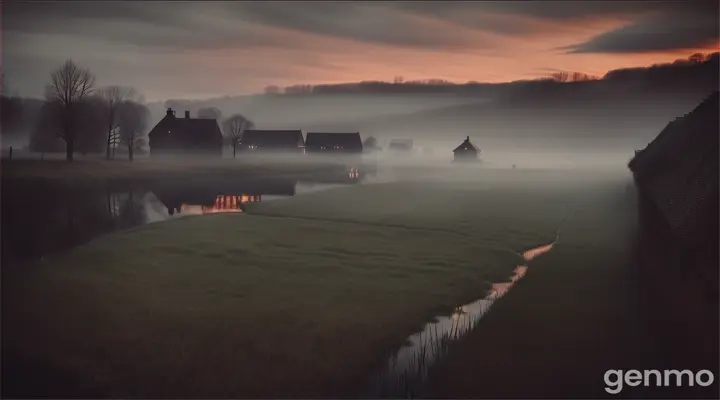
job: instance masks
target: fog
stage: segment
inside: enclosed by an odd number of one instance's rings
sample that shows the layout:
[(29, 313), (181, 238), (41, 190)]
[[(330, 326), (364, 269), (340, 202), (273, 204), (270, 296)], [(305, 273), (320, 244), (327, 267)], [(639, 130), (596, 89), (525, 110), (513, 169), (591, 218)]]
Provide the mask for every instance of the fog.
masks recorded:
[[(187, 107), (194, 118), (199, 107), (214, 106), (219, 108), (225, 118), (238, 111), (254, 122), (257, 129), (301, 129), (306, 133), (310, 131), (360, 132), (362, 141), (374, 136), (382, 150), (371, 158), (381, 165), (426, 166), (446, 167), (451, 165), (453, 150), (467, 137), (481, 152), (481, 167), (486, 168), (563, 168), (624, 168), (636, 149), (642, 149), (673, 119), (690, 111), (698, 103), (697, 96), (671, 101), (663, 97), (645, 104), (614, 102), (594, 107), (582, 107), (571, 104), (543, 107), (542, 101), (527, 105), (513, 105), (500, 101), (453, 95), (363, 95), (354, 96), (344, 95), (296, 96), (257, 96), (244, 98), (245, 104), (241, 109), (235, 100), (195, 103), (188, 102), (175, 104), (177, 115), (182, 115)], [(38, 157), (18, 150), (24, 145), (18, 135), (5, 135), (3, 139), (4, 156), (9, 146), (15, 147), (14, 157)], [(388, 151), (389, 142), (398, 138), (412, 139), (415, 145), (409, 154)], [(148, 125), (150, 130), (165, 114), (165, 105), (154, 104), (150, 108), (153, 115)], [(265, 155), (251, 158), (253, 162), (286, 162), (285, 157)], [(176, 161), (191, 166), (194, 162), (185, 156)], [(225, 147), (224, 158), (232, 157), (232, 148)], [(248, 152), (238, 152), (237, 159), (249, 158)], [(292, 162), (305, 162), (315, 158), (301, 160), (291, 157)], [(162, 163), (173, 159), (163, 158)], [(45, 158), (55, 157), (46, 153)]]

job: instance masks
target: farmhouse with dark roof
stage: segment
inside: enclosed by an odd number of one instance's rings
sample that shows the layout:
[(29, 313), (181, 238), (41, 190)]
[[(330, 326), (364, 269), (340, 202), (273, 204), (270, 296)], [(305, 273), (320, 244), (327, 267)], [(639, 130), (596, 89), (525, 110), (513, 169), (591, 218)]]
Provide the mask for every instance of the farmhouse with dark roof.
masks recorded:
[(238, 151), (269, 152), (285, 152), (304, 153), (305, 142), (301, 130), (245, 130), (239, 144)]
[(307, 153), (330, 153), (361, 154), (363, 150), (363, 145), (359, 133), (337, 133), (315, 132), (308, 132), (306, 136), (306, 140), (305, 144)]
[(149, 144), (151, 155), (162, 154), (185, 154), (189, 153), (222, 156), (223, 135), (215, 119), (190, 118), (190, 112), (185, 110), (185, 118), (177, 118), (173, 110), (168, 108), (166, 115), (149, 133)]
[(453, 150), (455, 162), (466, 161), (478, 161), (480, 150), (471, 143), (468, 135), (465, 140), (456, 148)]

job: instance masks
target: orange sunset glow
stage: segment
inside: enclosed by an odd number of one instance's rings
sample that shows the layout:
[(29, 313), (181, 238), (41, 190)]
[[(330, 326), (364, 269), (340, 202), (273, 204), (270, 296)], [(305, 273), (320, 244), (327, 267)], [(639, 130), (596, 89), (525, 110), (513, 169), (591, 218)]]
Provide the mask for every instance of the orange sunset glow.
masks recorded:
[(709, 2), (688, 3), (652, 2), (573, 2), (572, 8), (565, 2), (445, 2), (136, 2), (119, 2), (62, 6), (55, 3), (20, 3), (5, 6), (7, 21), (4, 27), (4, 70), (11, 88), (30, 96), (42, 95), (42, 83), (52, 66), (69, 57), (96, 71), (101, 84), (120, 81), (142, 89), (147, 99), (194, 98), (259, 93), (268, 85), (343, 83), (370, 80), (391, 81), (399, 75), (405, 80), (442, 79), (460, 83), (471, 81), (494, 83), (543, 77), (558, 71), (580, 72), (602, 77), (608, 70), (670, 62), (696, 52), (711, 52), (718, 49), (716, 4)]

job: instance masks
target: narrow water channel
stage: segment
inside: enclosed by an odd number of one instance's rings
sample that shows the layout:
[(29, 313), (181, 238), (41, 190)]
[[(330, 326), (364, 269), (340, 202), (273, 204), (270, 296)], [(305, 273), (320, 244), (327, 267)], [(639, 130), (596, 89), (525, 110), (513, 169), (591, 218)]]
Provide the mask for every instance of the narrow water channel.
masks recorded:
[[(528, 268), (527, 264), (520, 264), (514, 269), (507, 282), (493, 283), (487, 294), (483, 297), (470, 303), (456, 307), (450, 316), (438, 316), (431, 322), (426, 324), (423, 329), (407, 338), (404, 346), (389, 358), (381, 370), (375, 375), (368, 396), (378, 398), (408, 398), (417, 397), (425, 382), (431, 367), (441, 358), (447, 354), (451, 343), (464, 336), (475, 328), (480, 320), (498, 299), (503, 297), (527, 272)], [(521, 255), (526, 263), (537, 257), (550, 251), (559, 239), (560, 230), (568, 216), (565, 217), (557, 231), (555, 240), (550, 243), (527, 250)]]

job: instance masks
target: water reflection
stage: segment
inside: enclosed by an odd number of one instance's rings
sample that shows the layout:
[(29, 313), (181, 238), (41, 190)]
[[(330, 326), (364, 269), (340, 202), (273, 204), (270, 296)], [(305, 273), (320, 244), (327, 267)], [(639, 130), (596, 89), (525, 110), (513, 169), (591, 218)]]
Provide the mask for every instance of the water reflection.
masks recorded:
[(181, 179), (166, 181), (111, 181), (89, 184), (50, 184), (44, 181), (23, 180), (17, 181), (3, 181), (2, 202), (2, 263), (7, 266), (24, 260), (41, 258), (85, 243), (104, 234), (145, 224), (164, 221), (189, 215), (224, 213), (242, 213), (246, 204), (255, 202), (276, 200), (307, 192), (327, 189), (334, 186), (360, 183), (363, 176), (358, 168), (347, 168), (345, 175), (318, 176), (318, 183), (281, 179), (239, 179), (216, 177), (200, 180)]
[[(409, 337), (406, 341), (406, 345), (393, 354), (375, 378), (371, 390), (370, 397), (414, 398), (420, 395), (431, 366), (447, 353), (450, 343), (470, 332), (491, 307), (495, 301), (502, 297), (521, 279), (526, 275), (528, 269), (527, 265), (518, 265), (513, 271), (508, 282), (493, 283), (487, 294), (482, 298), (470, 303), (455, 308), (450, 316), (437, 317), (434, 322), (426, 324), (423, 330)], [(555, 242), (523, 252), (523, 257), (526, 262), (538, 256), (551, 250)]]
[(242, 181), (230, 180), (223, 181), (173, 182), (166, 182), (154, 185), (153, 192), (165, 207), (170, 217), (189, 215), (224, 213), (238, 213), (243, 212), (245, 204), (284, 197), (295, 196), (297, 182), (293, 180), (279, 180), (246, 180)]

